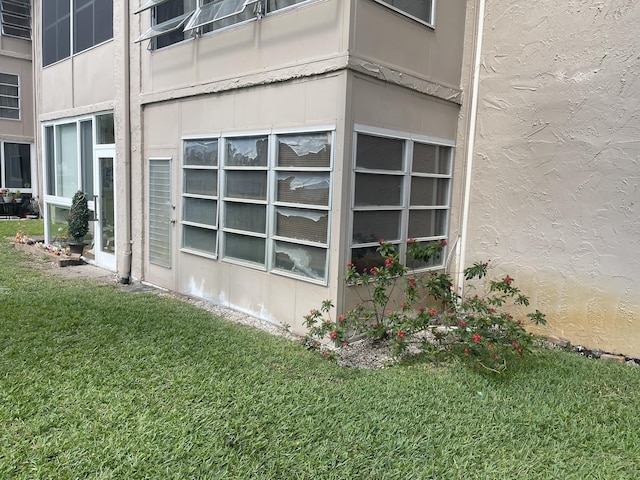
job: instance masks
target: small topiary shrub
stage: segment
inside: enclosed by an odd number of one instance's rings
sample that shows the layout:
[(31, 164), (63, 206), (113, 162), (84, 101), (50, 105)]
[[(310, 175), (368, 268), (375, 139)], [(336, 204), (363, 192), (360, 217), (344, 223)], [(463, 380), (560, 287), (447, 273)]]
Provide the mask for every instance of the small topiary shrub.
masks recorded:
[[(350, 340), (365, 334), (372, 338), (389, 341), (392, 352), (395, 356), (401, 355), (412, 341), (420, 343), (422, 350), (433, 356), (458, 357), (471, 365), (500, 373), (514, 360), (531, 352), (532, 335), (526, 331), (523, 320), (514, 318), (507, 310), (508, 306), (520, 305), (529, 306), (529, 300), (513, 283), (511, 276), (491, 281), (486, 295), (461, 296), (454, 291), (452, 277), (444, 272), (429, 272), (416, 274), (400, 263), (397, 248), (381, 239), (378, 250), (384, 259), (384, 265), (357, 272), (353, 264), (347, 264), (346, 281), (348, 285), (363, 289), (366, 293), (355, 308), (332, 319), (331, 312), (334, 307), (330, 301), (324, 301), (319, 310), (313, 310), (304, 317), (308, 332), (304, 342), (310, 349), (320, 349), (323, 341), (327, 336), (337, 346), (347, 346)], [(410, 240), (407, 246), (407, 254), (418, 260), (426, 261), (441, 254), (446, 241), (419, 244)], [(487, 275), (488, 263), (478, 263), (464, 270), (466, 280), (480, 279)], [(537, 310), (525, 316), (529, 321), (539, 324), (547, 323), (544, 314)], [(402, 289), (403, 302), (399, 305), (392, 305), (392, 292), (398, 288)]]
[(68, 218), (68, 234), (75, 242), (80, 243), (89, 230), (89, 223), (90, 215), (87, 198), (85, 193), (81, 191), (77, 191), (72, 198), (72, 203)]

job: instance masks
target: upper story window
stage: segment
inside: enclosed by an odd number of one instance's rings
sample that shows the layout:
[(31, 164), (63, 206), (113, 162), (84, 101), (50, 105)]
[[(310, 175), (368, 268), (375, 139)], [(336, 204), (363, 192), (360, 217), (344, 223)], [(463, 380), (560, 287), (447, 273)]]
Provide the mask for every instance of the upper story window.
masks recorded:
[(432, 26), (434, 25), (435, 15), (435, 0), (375, 0), (388, 6), (397, 11), (407, 15), (417, 20)]
[(0, 73), (0, 118), (13, 119), (20, 119), (20, 102), (19, 79), (18, 75)]
[(0, 0), (0, 21), (3, 35), (12, 36), (27, 39), (31, 39), (31, 0)]
[(135, 13), (151, 10), (151, 27), (135, 41), (140, 42), (148, 39), (152, 40), (151, 49), (159, 49), (177, 43), (191, 36), (195, 32), (203, 34), (256, 19), (262, 16), (297, 4), (309, 2), (314, 0), (147, 0)]
[(92, 47), (113, 38), (113, 0), (48, 0), (42, 2), (42, 24), (43, 36), (42, 41), (43, 65), (46, 66)]

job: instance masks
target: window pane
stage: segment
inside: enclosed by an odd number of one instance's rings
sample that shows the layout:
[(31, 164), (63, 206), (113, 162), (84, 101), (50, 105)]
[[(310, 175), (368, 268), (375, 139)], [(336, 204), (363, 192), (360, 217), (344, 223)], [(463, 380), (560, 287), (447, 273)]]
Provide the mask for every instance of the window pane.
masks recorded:
[(403, 154), (405, 141), (400, 139), (395, 139), (379, 137), (362, 134), (358, 134), (357, 141), (356, 167), (360, 169), (369, 169), (399, 171), (403, 171)]
[(327, 244), (328, 220), (329, 212), (286, 208), (278, 208), (276, 211), (276, 236), (305, 240)]
[(245, 199), (266, 200), (267, 184), (267, 171), (226, 171), (226, 189), (225, 193), (227, 197)]
[(45, 187), (47, 195), (55, 195), (55, 161), (54, 138), (54, 126), (45, 127), (44, 142), (44, 148), (46, 167), (46, 174), (47, 182)]
[(218, 172), (215, 170), (193, 169), (184, 169), (184, 192), (190, 194), (217, 196), (217, 180)]
[(96, 45), (113, 38), (113, 0), (95, 0), (94, 13), (94, 26), (95, 30), (94, 35), (94, 41)]
[(21, 118), (20, 117), (20, 113), (19, 109), (11, 108), (4, 108), (0, 107), (0, 118), (17, 119)]
[(378, 247), (365, 247), (361, 248), (352, 248), (351, 264), (352, 262), (358, 272), (363, 272), (364, 269), (368, 270), (374, 267), (378, 267), (384, 265), (385, 261), (384, 259), (377, 250)]
[(267, 5), (267, 12), (271, 12), (291, 6), (296, 4), (301, 3), (308, 0), (268, 0)]
[(323, 167), (328, 168), (331, 164), (331, 145), (330, 141), (331, 137), (331, 133), (322, 133), (322, 134), (287, 136), (278, 136), (278, 166), (283, 167)]
[(83, 180), (82, 189), (90, 199), (94, 195), (93, 186), (93, 139), (92, 124), (91, 120), (80, 122), (81, 136), (81, 148), (82, 180)]
[(213, 200), (195, 198), (183, 197), (183, 220), (186, 221), (213, 226), (217, 226), (217, 201)]
[(217, 231), (209, 229), (195, 227), (187, 225), (183, 225), (183, 248), (185, 248), (215, 255), (217, 250), (216, 247)]
[(31, 188), (31, 183), (30, 145), (26, 144), (4, 143), (5, 187), (10, 188)]
[(446, 236), (447, 210), (411, 210), (409, 213), (409, 221), (408, 234), (409, 238), (435, 237), (440, 236)]
[(427, 23), (432, 23), (432, 9), (433, 5), (432, 0), (379, 0), (398, 9), (410, 15)]
[(226, 202), (225, 205), (225, 215), (224, 220), (226, 228), (258, 233), (266, 233), (266, 206), (262, 205)]
[(60, 125), (56, 127), (57, 136), (56, 155), (56, 194), (63, 197), (72, 198), (78, 189), (78, 163), (77, 140), (77, 128), (75, 123)]
[(322, 248), (292, 244), (284, 242), (276, 241), (274, 250), (275, 258), (275, 267), (284, 270), (310, 278), (321, 280), (325, 279), (326, 273), (326, 257), (327, 253), (326, 249)]
[(268, 146), (268, 139), (265, 137), (249, 137), (245, 138), (237, 138), (227, 140), (227, 152), (226, 165), (233, 166), (267, 166)]
[(402, 187), (403, 177), (398, 175), (384, 175), (357, 173), (355, 184), (355, 206), (398, 206), (402, 204)]
[(265, 261), (265, 239), (261, 238), (253, 237), (230, 233), (225, 233), (225, 256), (241, 260), (264, 265)]
[[(440, 266), (444, 265), (444, 261), (445, 255), (444, 251), (437, 255), (431, 258), (426, 262), (417, 260), (407, 255), (407, 259), (406, 263), (407, 267), (414, 269), (426, 268)], [(419, 245), (426, 245), (426, 243), (419, 243)]]
[(42, 2), (43, 36), (42, 42), (43, 56), (43, 65), (45, 66), (67, 57), (70, 55), (70, 0), (48, 0)]
[(196, 4), (196, 0), (170, 0), (163, 3), (159, 4), (153, 8), (152, 28), (139, 38), (137, 42), (147, 38), (157, 37), (154, 43), (154, 48), (158, 49), (185, 40), (185, 35), (182, 27), (189, 17), (191, 12), (195, 9)]
[(68, 227), (68, 217), (70, 208), (51, 204), (47, 204), (48, 215), (46, 217), (48, 222), (50, 235), (50, 243), (64, 242), (68, 241), (68, 235), (67, 231)]
[(353, 221), (353, 236), (352, 240), (354, 244), (377, 242), (381, 239), (390, 240), (396, 240), (400, 239), (401, 211), (355, 211)]
[(96, 140), (97, 144), (115, 144), (114, 117), (112, 113), (108, 114), (100, 115), (96, 116)]
[(203, 166), (218, 166), (218, 140), (190, 140), (185, 142), (184, 161), (183, 159), (184, 165)]
[(451, 147), (443, 147), (434, 145), (415, 143), (414, 146), (412, 172), (434, 174), (450, 175), (450, 163), (450, 157)]
[(413, 176), (411, 180), (411, 205), (438, 206), (447, 206), (449, 197), (449, 186), (450, 180), (446, 178), (440, 178), (418, 177)]
[(282, 172), (278, 174), (277, 191), (277, 200), (281, 202), (328, 206), (329, 202), (329, 187), (330, 179), (329, 174), (319, 174), (289, 173)]

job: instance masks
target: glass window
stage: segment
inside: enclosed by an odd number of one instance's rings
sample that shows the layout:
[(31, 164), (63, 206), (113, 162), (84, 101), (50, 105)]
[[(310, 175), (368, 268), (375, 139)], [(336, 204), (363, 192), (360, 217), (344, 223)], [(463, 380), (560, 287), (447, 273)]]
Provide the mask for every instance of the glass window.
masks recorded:
[(47, 0), (42, 3), (42, 22), (43, 36), (42, 40), (43, 62), (44, 66), (54, 63), (71, 55), (70, 37), (71, 17), (69, 0)]
[(113, 112), (108, 114), (98, 115), (95, 117), (96, 123), (96, 144), (115, 144), (115, 140), (114, 119)]
[(82, 51), (99, 44), (113, 37), (113, 0), (74, 0), (74, 53)]
[(183, 163), (182, 206), (182, 249), (195, 253), (202, 253), (208, 255), (217, 255), (218, 203), (218, 140), (196, 139), (183, 141)]
[[(220, 209), (220, 238), (223, 245), (222, 257), (282, 273), (316, 281), (326, 281), (326, 265), (328, 257), (328, 246), (333, 134), (329, 132), (313, 132), (293, 135), (270, 135), (222, 138), (224, 149), (218, 149), (218, 140), (194, 139), (184, 140), (183, 169), (182, 249), (190, 253), (217, 254), (215, 247), (218, 238), (217, 209)], [(222, 175), (218, 175), (218, 154), (223, 152)], [(221, 199), (216, 196), (220, 188), (223, 193)]]
[(0, 23), (2, 27), (2, 34), (27, 39), (31, 39), (31, 0), (0, 0)]
[(80, 122), (80, 137), (81, 159), (82, 181), (82, 189), (90, 199), (94, 196), (93, 182), (93, 165), (94, 161), (93, 156), (93, 142), (92, 121), (90, 120)]
[(9, 143), (5, 141), (3, 151), (5, 187), (19, 189), (31, 187), (31, 144)]
[(43, 65), (46, 66), (68, 57), (73, 53), (77, 53), (113, 38), (113, 0), (47, 0), (42, 2), (42, 41)]
[(77, 132), (77, 124), (75, 123), (56, 125), (56, 149), (55, 156), (56, 160), (55, 164), (56, 172), (56, 195), (69, 198), (72, 198), (79, 188), (78, 179), (79, 168), (78, 163)]
[(401, 12), (429, 25), (433, 25), (434, 21), (434, 0), (377, 0), (379, 2), (391, 7), (395, 10)]
[[(363, 149), (367, 154), (356, 151), (355, 180), (355, 190), (353, 196), (353, 209), (351, 262), (360, 270), (382, 265), (384, 259), (375, 251), (381, 239), (398, 244), (401, 256), (406, 254), (404, 248), (409, 238), (425, 242), (446, 238), (448, 223), (453, 147), (358, 133), (357, 150)], [(432, 259), (429, 264), (423, 263), (407, 258), (405, 263), (413, 268), (426, 268), (442, 266), (444, 255), (439, 259)], [(412, 152), (411, 161), (402, 161), (407, 156), (406, 152)]]
[(0, 73), (0, 118), (15, 119), (20, 119), (20, 101), (19, 76), (14, 74)]

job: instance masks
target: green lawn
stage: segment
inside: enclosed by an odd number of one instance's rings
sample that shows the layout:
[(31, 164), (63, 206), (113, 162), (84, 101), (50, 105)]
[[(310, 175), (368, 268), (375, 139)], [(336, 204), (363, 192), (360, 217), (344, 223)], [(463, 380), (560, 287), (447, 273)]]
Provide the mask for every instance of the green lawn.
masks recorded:
[(35, 261), (4, 243), (0, 244), (2, 271), (0, 295), (0, 479), (92, 479), (96, 478), (353, 479), (640, 479), (640, 369), (587, 359), (564, 352), (539, 351), (531, 363), (501, 377), (486, 376), (457, 365), (438, 367), (419, 363), (378, 371), (358, 371), (341, 368), (291, 342), (218, 319), (211, 314), (174, 299), (147, 294), (130, 294), (115, 286), (65, 279), (31, 267)]

